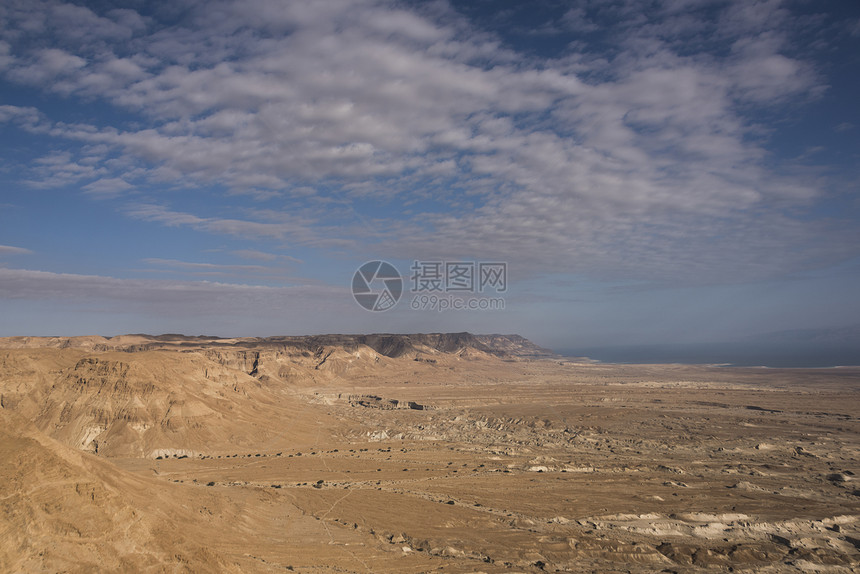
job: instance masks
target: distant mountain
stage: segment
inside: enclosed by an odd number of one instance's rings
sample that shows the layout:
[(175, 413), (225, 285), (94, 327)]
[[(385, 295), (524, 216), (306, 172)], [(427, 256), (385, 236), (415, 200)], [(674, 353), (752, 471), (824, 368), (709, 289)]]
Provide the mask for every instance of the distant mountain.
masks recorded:
[(365, 346), (386, 357), (397, 358), (409, 355), (438, 352), (452, 354), (470, 351), (503, 357), (530, 358), (550, 358), (556, 356), (553, 352), (538, 346), (522, 336), (514, 334), (508, 335), (497, 334), (475, 335), (467, 332), (455, 333), (383, 334), (327, 334), (323, 335), (228, 338), (205, 336), (189, 336), (178, 334), (148, 335), (142, 334), (122, 335), (108, 338), (97, 336), (63, 337), (12, 337), (0, 338), (0, 348), (78, 348), (96, 351), (109, 351), (137, 352), (157, 350), (237, 348), (267, 350), (278, 348), (315, 353), (321, 348), (336, 348), (352, 353), (361, 346)]

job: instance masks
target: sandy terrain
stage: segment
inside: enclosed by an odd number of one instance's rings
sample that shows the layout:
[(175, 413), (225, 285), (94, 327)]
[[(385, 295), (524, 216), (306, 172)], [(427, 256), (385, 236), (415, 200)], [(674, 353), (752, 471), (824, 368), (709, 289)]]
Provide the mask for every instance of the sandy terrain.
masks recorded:
[(227, 339), (146, 336), (0, 339), (0, 572), (392, 572), (856, 572), (860, 566), (860, 368), (802, 370), (668, 365), (610, 365), (554, 359), (526, 341), (512, 337), (474, 337), (462, 335)]

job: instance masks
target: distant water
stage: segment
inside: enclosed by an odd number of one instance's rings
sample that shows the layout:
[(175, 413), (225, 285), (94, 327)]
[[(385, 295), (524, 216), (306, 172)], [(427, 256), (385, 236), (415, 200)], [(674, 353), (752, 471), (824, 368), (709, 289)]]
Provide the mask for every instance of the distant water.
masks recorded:
[(735, 366), (762, 366), (774, 368), (816, 368), (860, 365), (860, 348), (852, 346), (769, 345), (763, 344), (720, 343), (716, 344), (660, 345), (589, 347), (555, 350), (560, 356), (585, 357), (608, 363), (642, 363), (723, 364)]

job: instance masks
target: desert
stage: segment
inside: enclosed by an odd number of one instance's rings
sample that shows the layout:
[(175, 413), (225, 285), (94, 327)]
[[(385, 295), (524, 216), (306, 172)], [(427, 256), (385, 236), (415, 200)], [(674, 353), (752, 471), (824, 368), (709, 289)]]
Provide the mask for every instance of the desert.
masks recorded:
[(860, 1), (758, 0), (0, 0), (0, 574), (133, 574), (706, 573), (860, 573)]
[(518, 336), (461, 333), (243, 338), (129, 335), (113, 337), (9, 337), (0, 339), (0, 571), (7, 572), (638, 572), (854, 572), (860, 562), (860, 368), (778, 369), (688, 365), (623, 365), (560, 357)]

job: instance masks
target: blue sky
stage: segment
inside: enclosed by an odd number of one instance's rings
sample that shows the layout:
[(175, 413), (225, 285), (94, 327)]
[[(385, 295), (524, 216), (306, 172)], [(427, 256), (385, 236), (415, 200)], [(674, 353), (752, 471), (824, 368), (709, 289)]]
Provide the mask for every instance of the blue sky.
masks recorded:
[[(692, 0), (545, 2), (203, 1), (74, 3), (7, 0), (0, 5), (0, 335), (113, 335), (132, 332), (238, 335), (428, 331), (517, 332), (554, 349), (619, 344), (729, 341), (772, 331), (835, 328), (860, 324), (860, 173), (860, 6), (855, 2), (724, 1)], [(508, 280), (504, 310), (431, 312), (409, 309), (409, 291), (391, 311), (369, 313), (356, 304), (350, 291), (353, 274), (366, 260), (389, 260), (404, 274), (407, 288), (412, 261), (507, 262)]]

